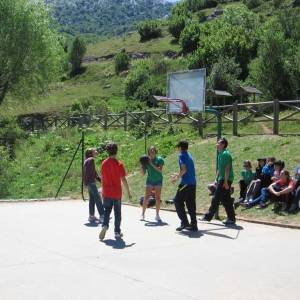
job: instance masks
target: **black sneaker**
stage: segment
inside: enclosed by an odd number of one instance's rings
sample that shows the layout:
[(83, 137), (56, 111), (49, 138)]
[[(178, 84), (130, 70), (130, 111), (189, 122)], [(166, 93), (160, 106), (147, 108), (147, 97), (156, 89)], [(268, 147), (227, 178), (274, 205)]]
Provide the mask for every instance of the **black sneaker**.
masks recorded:
[(187, 226), (186, 229), (190, 231), (197, 232), (198, 230), (198, 229), (197, 225), (190, 225), (192, 226)]
[(177, 228), (176, 227), (176, 231), (181, 231), (186, 228), (191, 226), (188, 224), (180, 224), (182, 225)]
[(231, 226), (235, 225), (236, 222), (232, 220), (228, 219), (222, 223), (226, 226)]

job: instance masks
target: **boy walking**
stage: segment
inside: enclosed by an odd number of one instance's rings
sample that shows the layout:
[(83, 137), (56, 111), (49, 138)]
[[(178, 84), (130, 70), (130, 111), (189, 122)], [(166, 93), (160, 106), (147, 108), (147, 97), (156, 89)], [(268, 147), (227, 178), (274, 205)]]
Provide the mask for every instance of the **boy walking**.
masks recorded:
[(232, 158), (227, 148), (229, 142), (224, 138), (222, 138), (217, 142), (216, 147), (218, 152), (217, 167), (217, 173), (216, 177), (217, 185), (215, 194), (212, 199), (211, 205), (208, 212), (205, 215), (202, 220), (205, 221), (211, 221), (219, 206), (221, 201), (227, 213), (227, 220), (223, 223), (226, 225), (232, 225), (236, 222), (234, 209), (233, 202), (230, 195), (231, 184), (232, 184), (234, 177), (232, 163)]
[(131, 199), (131, 195), (126, 177), (126, 172), (123, 163), (116, 158), (118, 150), (117, 144), (113, 143), (109, 143), (106, 148), (109, 157), (102, 162), (101, 170), (102, 184), (102, 189), (104, 212), (104, 217), (103, 226), (98, 238), (102, 241), (104, 238), (109, 226), (109, 218), (113, 207), (114, 211), (115, 222), (114, 224), (115, 228), (114, 230), (116, 238), (121, 238), (123, 235), (120, 228), (121, 222), (121, 209), (122, 187), (122, 183), (124, 186), (128, 193), (129, 198)]
[[(174, 201), (176, 211), (180, 220), (181, 220), (181, 225), (175, 230), (180, 231), (184, 229), (194, 231), (198, 231), (196, 215), (196, 180), (194, 163), (193, 159), (191, 155), (188, 151), (188, 141), (181, 141), (177, 144), (177, 148), (179, 152), (179, 166), (180, 170), (178, 174), (172, 176), (172, 181), (174, 182), (180, 178), (180, 182)], [(185, 204), (190, 216), (191, 222), (189, 223), (185, 209)]]
[[(104, 218), (104, 211), (102, 203), (102, 200), (99, 194), (96, 183), (96, 180), (99, 180), (101, 183), (101, 180), (96, 171), (95, 166), (95, 158), (97, 154), (96, 150), (94, 149), (88, 149), (85, 153), (84, 169), (84, 174), (83, 179), (85, 186), (87, 186), (89, 194), (89, 216), (88, 220), (89, 222), (93, 222), (100, 221), (100, 223), (102, 223)], [(99, 221), (95, 216), (95, 205), (96, 205), (100, 217)]]

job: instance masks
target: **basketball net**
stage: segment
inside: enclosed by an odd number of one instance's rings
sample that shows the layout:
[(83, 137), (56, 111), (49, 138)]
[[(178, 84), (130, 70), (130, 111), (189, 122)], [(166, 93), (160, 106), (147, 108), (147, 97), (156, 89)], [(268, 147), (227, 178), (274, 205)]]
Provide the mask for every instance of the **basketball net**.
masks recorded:
[(189, 109), (185, 101), (181, 99), (175, 99), (162, 96), (153, 96), (156, 101), (160, 102), (169, 103), (167, 104), (172, 104), (180, 109), (180, 112), (178, 113), (187, 114), (189, 113)]

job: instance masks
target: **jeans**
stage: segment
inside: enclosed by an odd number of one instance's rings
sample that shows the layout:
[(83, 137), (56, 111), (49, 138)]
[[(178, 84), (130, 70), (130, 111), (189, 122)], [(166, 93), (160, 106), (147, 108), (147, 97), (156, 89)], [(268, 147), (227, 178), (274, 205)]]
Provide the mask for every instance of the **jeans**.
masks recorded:
[(249, 207), (250, 206), (253, 206), (259, 203), (260, 205), (264, 205), (267, 201), (270, 195), (270, 193), (268, 189), (268, 188), (264, 187), (266, 188), (262, 188), (260, 196), (256, 198), (251, 201), (248, 202)]
[(215, 194), (212, 198), (211, 206), (210, 207), (208, 211), (205, 215), (205, 218), (210, 221), (212, 219), (216, 212), (219, 206), (220, 202), (222, 203), (225, 209), (227, 216), (228, 219), (235, 222), (235, 213), (233, 203), (233, 201), (231, 197), (231, 182), (228, 182), (229, 186), (229, 189), (227, 190), (223, 187), (224, 183), (224, 180), (219, 180), (221, 181), (218, 181)]
[(187, 215), (185, 209), (185, 205), (186, 205), (191, 221), (191, 226), (197, 226), (196, 211), (196, 185), (187, 185), (179, 184), (177, 192), (174, 201), (175, 206), (176, 210), (178, 216), (181, 221), (181, 225), (183, 225), (188, 226), (189, 224), (187, 217)]
[(121, 199), (118, 199), (104, 198), (103, 202), (104, 208), (104, 217), (103, 226), (105, 226), (109, 227), (109, 221), (112, 208), (114, 208), (114, 212), (115, 222), (114, 221), (115, 230), (113, 230), (117, 233), (119, 233), (121, 232), (120, 228), (121, 222)]
[(95, 182), (88, 184), (89, 200), (89, 214), (92, 216), (94, 216), (95, 212), (95, 204), (96, 204), (99, 215), (101, 216), (104, 214), (104, 210), (102, 202), (102, 200), (99, 193)]

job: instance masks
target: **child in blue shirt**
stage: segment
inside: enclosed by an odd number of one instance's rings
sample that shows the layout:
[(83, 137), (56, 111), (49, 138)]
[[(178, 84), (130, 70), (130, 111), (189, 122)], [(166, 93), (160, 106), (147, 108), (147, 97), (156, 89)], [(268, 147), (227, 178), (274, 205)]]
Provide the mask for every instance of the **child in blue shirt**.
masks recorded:
[[(180, 182), (174, 201), (176, 211), (180, 220), (181, 220), (181, 225), (175, 230), (180, 231), (186, 228), (188, 230), (194, 231), (198, 231), (196, 215), (196, 180), (194, 163), (193, 159), (191, 155), (188, 151), (188, 141), (181, 141), (177, 144), (177, 148), (179, 152), (179, 166), (180, 170), (178, 174), (172, 176), (172, 182), (174, 182), (180, 178)], [(191, 222), (189, 223), (185, 209), (186, 205), (188, 212), (190, 216)]]

